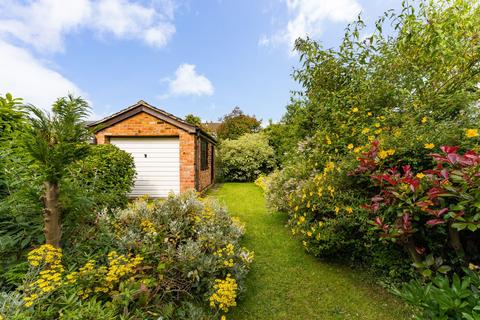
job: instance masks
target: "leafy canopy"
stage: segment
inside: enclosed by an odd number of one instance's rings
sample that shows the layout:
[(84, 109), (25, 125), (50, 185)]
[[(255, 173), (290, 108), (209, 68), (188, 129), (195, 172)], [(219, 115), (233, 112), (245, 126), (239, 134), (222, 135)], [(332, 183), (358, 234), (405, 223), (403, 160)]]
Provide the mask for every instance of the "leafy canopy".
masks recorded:
[(185, 116), (185, 121), (193, 125), (197, 126), (201, 126), (202, 122), (201, 123), (201, 118), (192, 114), (189, 114)]
[(230, 113), (226, 115), (219, 120), (222, 122), (217, 131), (218, 138), (222, 140), (227, 139), (236, 139), (243, 135), (247, 133), (253, 133), (258, 132), (261, 128), (261, 121), (254, 116), (246, 115), (237, 105)]
[(7, 138), (8, 135), (17, 130), (21, 128), (25, 121), (25, 114), (21, 111), (22, 103), (22, 98), (14, 98), (10, 93), (6, 93), (5, 97), (0, 96), (0, 139)]
[(90, 107), (86, 101), (81, 98), (76, 98), (70, 95), (59, 99), (52, 105), (52, 113), (46, 112), (32, 105), (27, 106), (27, 110), (31, 113), (28, 118), (28, 126), (23, 135), (23, 145), (28, 154), (32, 157), (39, 166), (47, 181), (58, 182), (62, 176), (67, 166), (77, 160), (85, 156), (88, 151), (88, 141), (91, 136), (91, 132), (87, 128), (85, 124), (86, 117), (88, 116)]

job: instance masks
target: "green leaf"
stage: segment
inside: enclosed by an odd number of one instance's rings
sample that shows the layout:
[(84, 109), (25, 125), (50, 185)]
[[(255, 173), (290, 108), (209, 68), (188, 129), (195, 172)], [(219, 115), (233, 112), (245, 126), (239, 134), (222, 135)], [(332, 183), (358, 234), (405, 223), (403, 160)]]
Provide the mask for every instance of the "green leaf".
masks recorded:
[(478, 229), (478, 225), (474, 224), (468, 224), (468, 229), (471, 231), (476, 231)]
[(430, 269), (426, 269), (422, 271), (421, 274), (425, 277), (430, 277), (432, 275), (432, 271)]
[(453, 222), (452, 227), (460, 231), (465, 229), (467, 226), (467, 224), (465, 223), (454, 223)]
[(436, 270), (439, 272), (443, 274), (445, 274), (449, 272), (450, 270), (451, 272), (451, 267), (447, 265), (443, 265), (441, 266)]

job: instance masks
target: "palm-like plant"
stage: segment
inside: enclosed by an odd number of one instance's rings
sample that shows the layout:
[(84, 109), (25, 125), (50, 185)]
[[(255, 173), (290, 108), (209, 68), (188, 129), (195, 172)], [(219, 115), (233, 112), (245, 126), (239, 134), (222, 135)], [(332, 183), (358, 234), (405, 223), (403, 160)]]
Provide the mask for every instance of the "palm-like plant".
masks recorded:
[(22, 136), (22, 144), (26, 152), (34, 161), (43, 177), (44, 185), (43, 201), (44, 205), (44, 228), (46, 243), (59, 247), (61, 236), (61, 207), (59, 201), (59, 182), (70, 164), (86, 155), (88, 151), (88, 140), (91, 135), (85, 124), (85, 119), (91, 110), (87, 102), (81, 98), (70, 95), (59, 99), (53, 104), (51, 114), (31, 105), (25, 107), (30, 113), (28, 120), (29, 125)]

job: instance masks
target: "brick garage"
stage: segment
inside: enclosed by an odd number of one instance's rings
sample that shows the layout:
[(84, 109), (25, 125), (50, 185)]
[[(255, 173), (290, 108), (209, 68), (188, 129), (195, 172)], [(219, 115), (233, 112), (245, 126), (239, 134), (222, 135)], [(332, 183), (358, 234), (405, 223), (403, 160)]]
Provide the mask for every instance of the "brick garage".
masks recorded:
[(113, 143), (133, 155), (137, 169), (137, 180), (131, 196), (146, 194), (156, 197), (165, 197), (168, 191), (180, 192), (192, 189), (202, 191), (214, 183), (215, 169), (214, 159), (216, 140), (208, 133), (196, 126), (192, 125), (173, 115), (150, 105), (142, 100), (133, 105), (99, 121), (94, 122), (88, 125), (95, 128), (95, 140), (97, 144)]

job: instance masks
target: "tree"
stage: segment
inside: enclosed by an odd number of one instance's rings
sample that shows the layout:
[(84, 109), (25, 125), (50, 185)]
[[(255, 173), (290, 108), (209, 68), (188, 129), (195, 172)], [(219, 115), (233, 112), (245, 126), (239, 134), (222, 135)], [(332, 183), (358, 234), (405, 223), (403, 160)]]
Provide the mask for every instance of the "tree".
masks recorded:
[(30, 114), (27, 122), (28, 126), (24, 131), (21, 137), (22, 146), (26, 154), (34, 161), (42, 175), (44, 188), (43, 197), (44, 232), (47, 243), (59, 248), (61, 236), (61, 206), (59, 200), (60, 191), (59, 184), (67, 169), (73, 162), (86, 156), (89, 146), (88, 141), (92, 133), (85, 127), (85, 118), (89, 113), (89, 104), (84, 100), (71, 95), (58, 99), (53, 105), (51, 114), (44, 111), (32, 105), (26, 107)]
[(236, 139), (243, 135), (247, 133), (255, 133), (259, 131), (261, 127), (261, 121), (257, 119), (254, 115), (247, 115), (237, 106), (228, 114), (219, 120), (222, 122), (217, 131), (218, 138), (222, 140), (227, 139)]
[(185, 116), (185, 121), (193, 125), (200, 127), (202, 125), (201, 118), (192, 114), (189, 114)]

